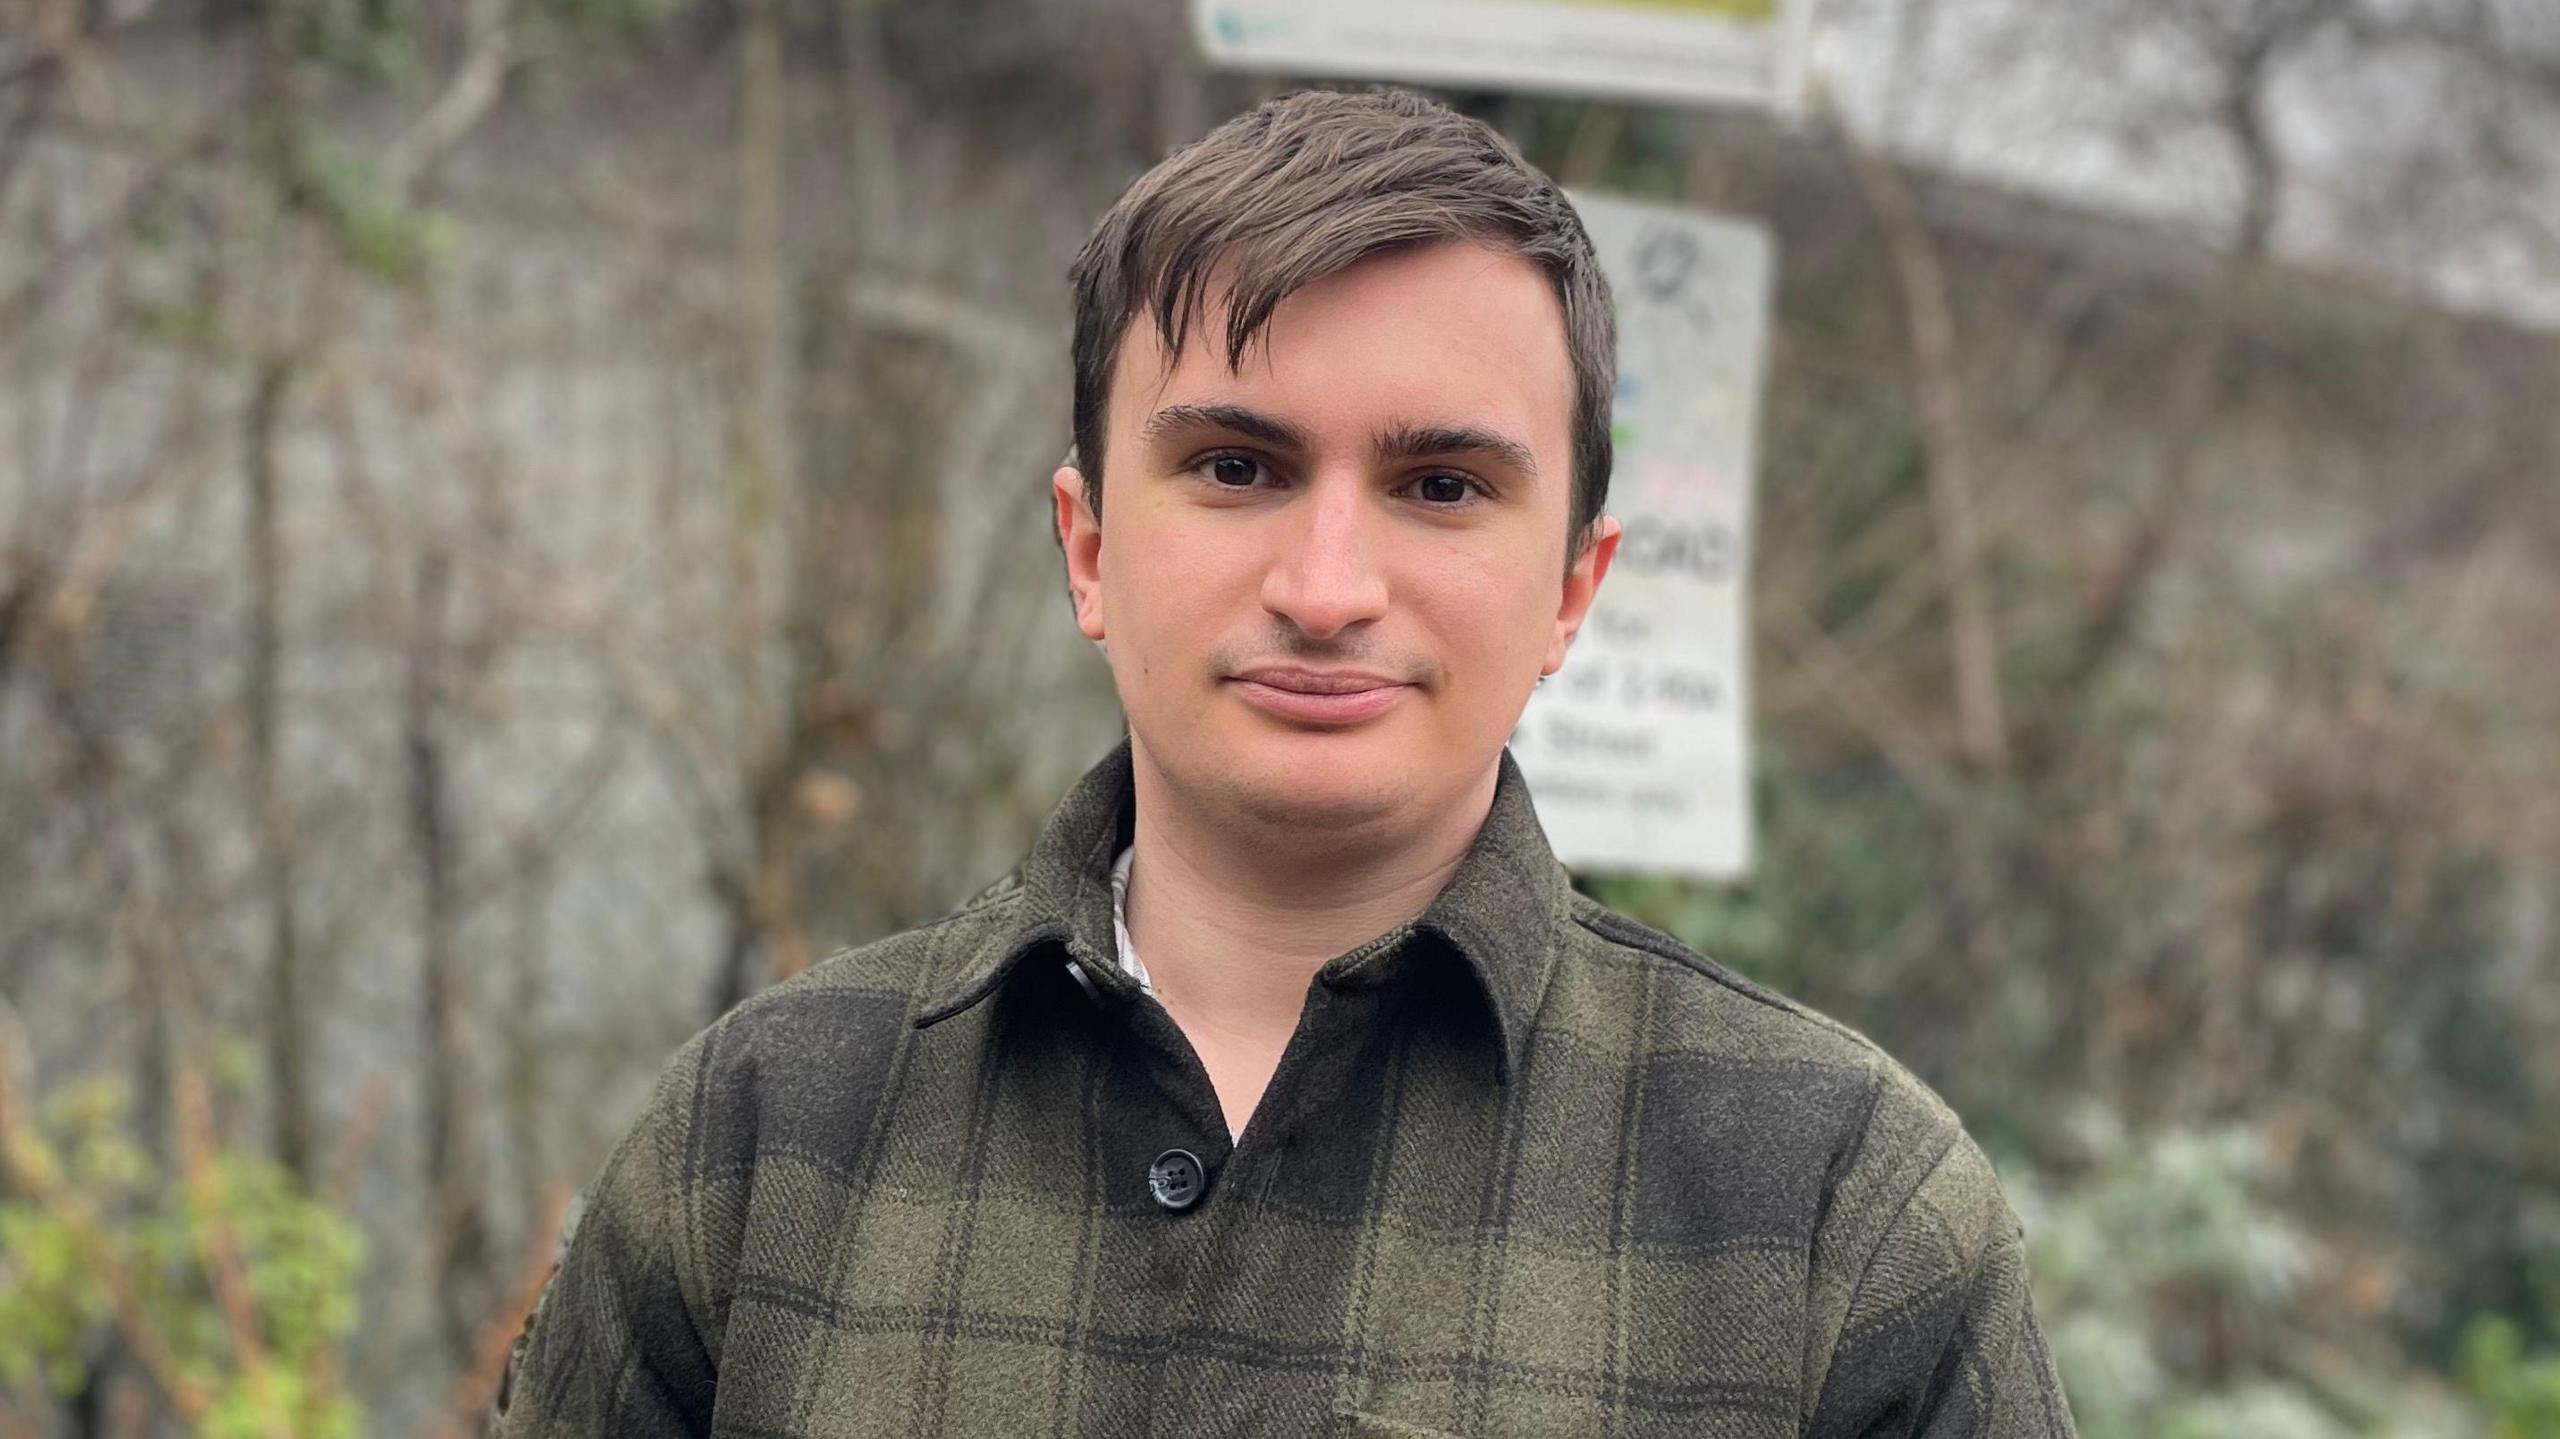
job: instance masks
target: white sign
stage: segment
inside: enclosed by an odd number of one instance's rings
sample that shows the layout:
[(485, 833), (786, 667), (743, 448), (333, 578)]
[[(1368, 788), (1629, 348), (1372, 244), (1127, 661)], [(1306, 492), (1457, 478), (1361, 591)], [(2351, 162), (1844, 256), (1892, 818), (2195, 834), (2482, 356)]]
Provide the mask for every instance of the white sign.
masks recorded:
[(1212, 64), (1295, 75), (1408, 80), (1432, 84), (1606, 95), (1653, 102), (1757, 105), (1792, 112), (1801, 102), (1812, 0), (1193, 0), (1194, 27)]
[(1616, 463), (1607, 510), (1624, 525), (1619, 552), (1563, 669), (1533, 693), (1512, 743), (1555, 851), (1568, 866), (1732, 877), (1748, 871), (1752, 839), (1748, 739), (1746, 585), (1755, 437), (1772, 279), (1771, 245), (1765, 229), (1695, 211), (1584, 195), (1574, 197), (1614, 291), (1619, 332), (1619, 381), (1614, 407)]

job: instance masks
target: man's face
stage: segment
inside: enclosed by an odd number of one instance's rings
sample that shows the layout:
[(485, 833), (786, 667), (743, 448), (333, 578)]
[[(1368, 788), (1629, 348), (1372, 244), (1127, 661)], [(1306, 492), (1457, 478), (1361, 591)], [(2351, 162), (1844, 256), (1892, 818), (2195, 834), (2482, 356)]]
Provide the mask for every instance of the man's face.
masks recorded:
[(1219, 311), (1169, 357), (1147, 317), (1131, 325), (1119, 351), (1105, 419), (1105, 500), (1097, 523), (1076, 470), (1062, 467), (1052, 482), (1080, 629), (1105, 644), (1139, 759), (1191, 801), (1281, 824), (1368, 825), (1448, 805), (1485, 783), (1539, 676), (1558, 667), (1617, 546), (1614, 520), (1567, 565), (1573, 380), (1560, 307), (1550, 282), (1529, 260), (1453, 240), (1372, 258), (1293, 293), (1235, 374), (1225, 367)]

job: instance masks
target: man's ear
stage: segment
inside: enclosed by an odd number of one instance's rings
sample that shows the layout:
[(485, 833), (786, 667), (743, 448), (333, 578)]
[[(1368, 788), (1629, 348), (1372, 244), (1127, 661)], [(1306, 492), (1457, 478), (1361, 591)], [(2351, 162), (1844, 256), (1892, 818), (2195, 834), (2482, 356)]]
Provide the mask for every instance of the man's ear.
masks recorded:
[(1564, 579), (1556, 624), (1541, 673), (1553, 674), (1561, 667), (1571, 644), (1583, 622), (1614, 559), (1621, 537), (1621, 525), (1615, 518), (1604, 515), (1594, 518)]
[(1100, 522), (1088, 502), (1084, 475), (1073, 465), (1061, 465), (1053, 474), (1052, 481), (1058, 538), (1065, 557), (1069, 586), (1078, 628), (1087, 637), (1099, 643), (1105, 639), (1100, 595), (1102, 534)]

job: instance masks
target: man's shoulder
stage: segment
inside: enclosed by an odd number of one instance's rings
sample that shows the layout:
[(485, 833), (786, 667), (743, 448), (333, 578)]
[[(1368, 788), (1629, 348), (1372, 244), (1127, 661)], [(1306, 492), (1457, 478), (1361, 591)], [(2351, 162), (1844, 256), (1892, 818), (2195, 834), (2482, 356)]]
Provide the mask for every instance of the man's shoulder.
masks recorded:
[(1690, 1238), (1692, 1252), (1738, 1252), (1775, 1236), (1804, 1261), (1798, 1328), (1806, 1341), (1802, 1395), (1807, 1433), (1872, 1433), (1925, 1389), (1947, 1385), (1944, 1413), (1971, 1413), (2002, 1433), (2073, 1433), (2027, 1294), (2023, 1230), (1988, 1156), (1934, 1088), (1858, 1030), (1709, 959), (1678, 940), (1576, 894), (1567, 944), (1584, 962), (1566, 967), (1566, 1006), (1636, 993), (1631, 1027), (1614, 1037), (1644, 1063), (1626, 1106), (1639, 1116), (1629, 1221), (1634, 1232)]
[(861, 1137), (855, 1133), (822, 1133), (852, 1123), (866, 1124), (930, 984), (952, 956), (992, 942), (1020, 902), (1018, 883), (1010, 875), (937, 920), (831, 953), (803, 970), (744, 999), (692, 1036), (673, 1056), (661, 1077), (658, 1102), (684, 1116), (679, 1129), (753, 1130), (765, 1141), (824, 1149), (851, 1146)]
[[(1962, 1121), (1934, 1088), (1861, 1031), (1711, 959), (1678, 939), (1576, 893), (1570, 906), (1568, 952), (1581, 956), (1587, 970), (1642, 974), (1651, 999), (1643, 1005), (1609, 1002), (1611, 1022), (1644, 1028), (1620, 1041), (1642, 1047), (1652, 1068), (1684, 1088), (1745, 1098), (1744, 1108), (1816, 1145), (1826, 1136), (1852, 1145), (1861, 1161), (1872, 1162), (1891, 1150), (1900, 1165), (1931, 1165), (1965, 1140)], [(1593, 995), (1623, 991), (1596, 981), (1583, 986)]]
[(1850, 1026), (1706, 956), (1675, 937), (1644, 924), (1577, 892), (1572, 897), (1570, 916), (1575, 948), (1660, 969), (1666, 981), (1673, 1031), (1662, 1037), (1673, 1043), (1687, 1041), (1863, 1070), (1894, 1071), (1908, 1078), (1908, 1072), (1870, 1038)]
[(1019, 866), (939, 918), (862, 943), (838, 949), (796, 974), (746, 999), (723, 1017), (723, 1022), (763, 1023), (776, 1013), (812, 1007), (825, 1008), (843, 1004), (848, 995), (912, 1003), (921, 998), (921, 988), (937, 971), (937, 960), (975, 951), (1011, 928), (1022, 899)]

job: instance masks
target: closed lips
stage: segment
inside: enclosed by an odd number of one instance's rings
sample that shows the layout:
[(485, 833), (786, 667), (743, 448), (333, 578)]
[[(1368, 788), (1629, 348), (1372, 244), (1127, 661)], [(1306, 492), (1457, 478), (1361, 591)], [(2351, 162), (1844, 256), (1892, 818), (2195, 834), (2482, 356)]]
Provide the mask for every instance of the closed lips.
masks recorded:
[(1354, 671), (1302, 671), (1298, 668), (1257, 668), (1257, 671), (1246, 671), (1235, 678), (1291, 691), (1295, 694), (1360, 694), (1371, 689), (1393, 689), (1404, 682), (1378, 673), (1358, 673)]
[(1350, 694), (1400, 686), (1403, 682), (1377, 675), (1358, 672), (1325, 672), (1278, 669), (1256, 669), (1237, 676), (1246, 681), (1298, 693), (1327, 695)]
[(1246, 671), (1235, 677), (1236, 689), (1232, 692), (1241, 702), (1284, 724), (1332, 729), (1364, 724), (1399, 706), (1417, 686), (1366, 671), (1322, 670), (1269, 666)]

